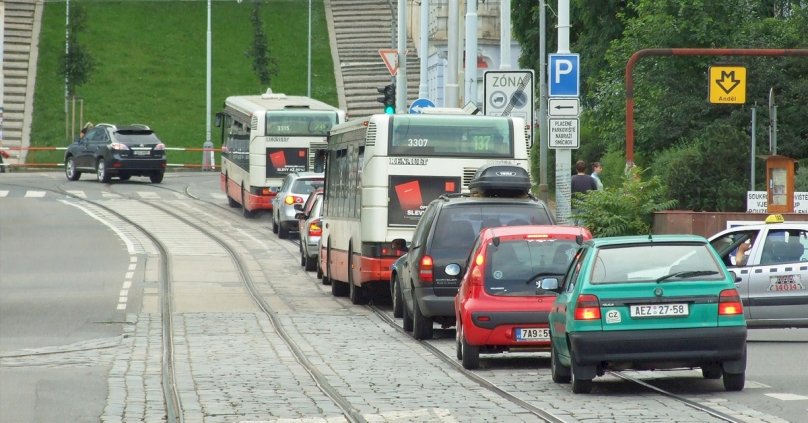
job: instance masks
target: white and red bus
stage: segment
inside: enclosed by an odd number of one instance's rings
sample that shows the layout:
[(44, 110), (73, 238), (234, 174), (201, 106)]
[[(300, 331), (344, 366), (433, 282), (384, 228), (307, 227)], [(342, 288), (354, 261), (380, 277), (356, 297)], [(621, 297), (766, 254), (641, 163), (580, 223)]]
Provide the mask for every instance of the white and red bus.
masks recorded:
[(303, 96), (290, 96), (273, 92), (269, 88), (266, 93), (259, 95), (231, 96), (226, 98), (223, 111), (217, 114), (216, 125), (222, 129), (222, 154), (220, 172), (220, 183), (231, 207), (242, 207), (244, 216), (253, 218), (258, 211), (271, 210), (271, 202), (287, 173), (299, 171), (313, 171), (316, 151), (325, 148), (328, 131), (333, 126), (345, 121), (345, 112), (328, 104)]
[(396, 238), (411, 239), (416, 223), (429, 203), (442, 194), (468, 191), (468, 184), (479, 167), (487, 163), (508, 163), (528, 169), (529, 127), (522, 118), (508, 117), (474, 116), (466, 114), (379, 114), (335, 126), (330, 132), (325, 158), (325, 184), (321, 243), (319, 259), (324, 283), (331, 283), (334, 296), (348, 295), (358, 305), (377, 293), (389, 293), (390, 268), (401, 252), (394, 250), (391, 243)]

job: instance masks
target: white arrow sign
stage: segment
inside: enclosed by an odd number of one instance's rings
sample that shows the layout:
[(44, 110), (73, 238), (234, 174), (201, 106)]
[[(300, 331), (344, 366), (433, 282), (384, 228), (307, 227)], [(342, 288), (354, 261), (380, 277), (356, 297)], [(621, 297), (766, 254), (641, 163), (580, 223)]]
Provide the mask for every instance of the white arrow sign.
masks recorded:
[(548, 98), (548, 115), (555, 117), (577, 117), (579, 114), (579, 98)]

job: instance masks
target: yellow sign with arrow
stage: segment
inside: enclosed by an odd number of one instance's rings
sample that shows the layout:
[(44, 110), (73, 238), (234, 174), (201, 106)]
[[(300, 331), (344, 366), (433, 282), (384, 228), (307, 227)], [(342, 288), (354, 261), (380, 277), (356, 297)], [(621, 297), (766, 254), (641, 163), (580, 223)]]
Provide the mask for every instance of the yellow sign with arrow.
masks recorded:
[(709, 99), (710, 103), (721, 104), (744, 104), (746, 100), (746, 68), (742, 66), (710, 66), (709, 71)]

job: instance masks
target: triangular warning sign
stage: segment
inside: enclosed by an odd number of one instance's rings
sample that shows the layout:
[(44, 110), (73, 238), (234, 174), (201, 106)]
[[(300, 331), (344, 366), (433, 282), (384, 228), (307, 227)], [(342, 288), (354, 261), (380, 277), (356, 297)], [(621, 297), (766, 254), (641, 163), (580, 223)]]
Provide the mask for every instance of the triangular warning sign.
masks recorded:
[(396, 49), (379, 49), (379, 53), (383, 60), (388, 70), (392, 76), (396, 75), (398, 68), (398, 53)]

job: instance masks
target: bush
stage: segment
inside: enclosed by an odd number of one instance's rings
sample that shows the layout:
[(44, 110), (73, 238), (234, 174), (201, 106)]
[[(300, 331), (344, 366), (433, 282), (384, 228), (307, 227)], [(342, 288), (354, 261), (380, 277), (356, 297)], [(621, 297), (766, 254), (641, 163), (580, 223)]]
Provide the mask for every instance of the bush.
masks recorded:
[(572, 216), (596, 236), (607, 236), (651, 234), (653, 226), (653, 213), (659, 211), (670, 209), (676, 205), (676, 200), (665, 200), (666, 189), (660, 177), (654, 176), (643, 182), (643, 171), (638, 167), (634, 167), (623, 175), (622, 185), (613, 188), (608, 187), (601, 191), (590, 191), (584, 194), (576, 193), (572, 200), (572, 207), (578, 211)]

